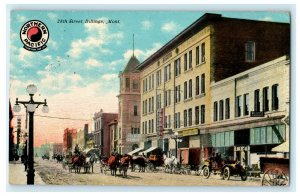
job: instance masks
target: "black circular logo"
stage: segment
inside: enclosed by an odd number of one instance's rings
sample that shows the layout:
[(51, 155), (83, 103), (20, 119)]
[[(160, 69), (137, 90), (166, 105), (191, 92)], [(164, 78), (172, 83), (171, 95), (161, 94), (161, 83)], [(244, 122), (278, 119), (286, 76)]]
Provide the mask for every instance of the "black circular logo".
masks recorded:
[(30, 20), (23, 25), (20, 31), (20, 38), (22, 42), (24, 45), (24, 49), (31, 51), (40, 51), (46, 48), (47, 47), (46, 44), (49, 38), (49, 32), (47, 26), (42, 22), (38, 20)]

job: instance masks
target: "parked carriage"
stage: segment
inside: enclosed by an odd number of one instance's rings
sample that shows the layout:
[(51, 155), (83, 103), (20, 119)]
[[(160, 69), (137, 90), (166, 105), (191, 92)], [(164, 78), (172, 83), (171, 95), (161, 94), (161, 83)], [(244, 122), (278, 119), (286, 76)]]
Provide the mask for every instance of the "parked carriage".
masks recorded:
[(262, 182), (262, 186), (284, 186), (289, 184), (289, 160), (288, 158), (284, 158), (260, 157), (260, 167), (263, 174)]
[(231, 176), (238, 175), (240, 176), (242, 181), (245, 181), (247, 178), (247, 171), (245, 167), (241, 165), (240, 161), (226, 161), (217, 156), (215, 157), (213, 157), (205, 161), (203, 166), (202, 167), (202, 171), (203, 175), (205, 178), (209, 178), (211, 174), (217, 174), (221, 175), (223, 179), (228, 180), (229, 180)]

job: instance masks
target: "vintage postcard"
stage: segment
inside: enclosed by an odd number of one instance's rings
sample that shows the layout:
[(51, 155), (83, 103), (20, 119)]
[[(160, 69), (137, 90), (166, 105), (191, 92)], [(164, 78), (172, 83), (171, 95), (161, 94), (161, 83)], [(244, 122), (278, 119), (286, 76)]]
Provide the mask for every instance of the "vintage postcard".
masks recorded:
[(11, 10), (10, 17), (9, 113), (10, 117), (9, 138), (9, 184), (14, 185), (45, 185), (158, 186), (229, 186), (233, 187), (290, 186), (290, 94), (290, 79), (291, 21), (289, 12), (195, 11), (121, 11)]

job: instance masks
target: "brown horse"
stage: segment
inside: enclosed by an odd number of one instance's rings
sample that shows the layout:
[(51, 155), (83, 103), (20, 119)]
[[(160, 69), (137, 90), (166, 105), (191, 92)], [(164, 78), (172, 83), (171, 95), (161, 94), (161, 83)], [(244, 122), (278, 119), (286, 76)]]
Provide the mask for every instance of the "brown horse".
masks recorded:
[(145, 171), (147, 160), (145, 157), (141, 156), (130, 156), (128, 155), (130, 158), (131, 171), (133, 172), (135, 169), (135, 165), (138, 165), (139, 167), (139, 172), (145, 172)]
[(117, 166), (118, 168), (119, 162), (119, 155), (111, 155), (108, 160), (108, 164), (111, 171), (111, 175), (114, 176), (116, 176)]
[(80, 156), (72, 156), (72, 164), (75, 171), (75, 173), (80, 173), (81, 167), (84, 166), (84, 165), (86, 161), (86, 157), (82, 154), (78, 155)]
[(123, 177), (127, 177), (127, 171), (129, 166), (130, 160), (130, 155), (125, 155), (123, 156), (122, 156), (120, 160), (120, 164), (119, 168), (120, 172), (121, 173)]

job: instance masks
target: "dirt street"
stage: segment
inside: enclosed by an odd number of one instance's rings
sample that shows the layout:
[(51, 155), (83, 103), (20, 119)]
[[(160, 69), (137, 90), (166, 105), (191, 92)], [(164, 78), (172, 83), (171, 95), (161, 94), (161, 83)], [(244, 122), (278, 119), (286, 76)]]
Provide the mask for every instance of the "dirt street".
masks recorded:
[(99, 163), (95, 163), (94, 168), (94, 173), (85, 173), (81, 170), (81, 174), (69, 173), (69, 169), (63, 169), (61, 164), (56, 163), (56, 161), (52, 160), (43, 160), (40, 158), (35, 158), (36, 163), (35, 167), (36, 171), (41, 177), (45, 184), (58, 185), (103, 185), (107, 186), (112, 185), (124, 186), (128, 185), (133, 186), (143, 186), (147, 185), (152, 186), (188, 186), (261, 186), (261, 182), (259, 178), (253, 179), (249, 179), (249, 177), (247, 181), (241, 181), (240, 177), (233, 177), (229, 180), (222, 180), (220, 176), (216, 175), (212, 175), (209, 179), (206, 179), (202, 176), (197, 176), (193, 170), (191, 175), (171, 174), (162, 172), (162, 171), (153, 173), (147, 172), (134, 172), (128, 171), (128, 176), (125, 178), (121, 177), (118, 172), (116, 177), (109, 174), (105, 175), (100, 173)]

